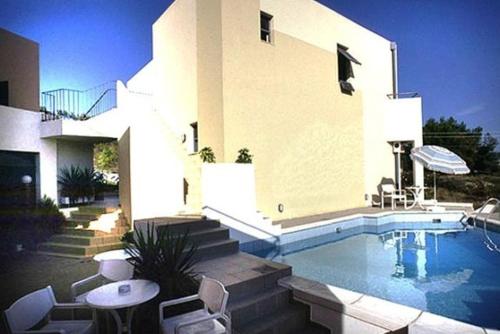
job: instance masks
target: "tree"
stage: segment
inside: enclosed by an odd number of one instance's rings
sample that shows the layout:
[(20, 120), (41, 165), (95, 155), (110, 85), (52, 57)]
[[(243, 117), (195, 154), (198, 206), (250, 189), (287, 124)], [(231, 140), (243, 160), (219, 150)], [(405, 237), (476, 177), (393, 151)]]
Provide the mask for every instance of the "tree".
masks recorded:
[(95, 145), (94, 150), (94, 165), (97, 170), (110, 172), (114, 172), (114, 173), (118, 172), (118, 144), (115, 140), (115, 142), (105, 143), (100, 143)]
[(454, 152), (464, 159), (471, 170), (472, 173), (492, 173), (498, 171), (498, 156), (495, 152), (498, 141), (489, 134), (483, 135), (483, 129), (480, 127), (469, 129), (464, 122), (460, 122), (452, 117), (448, 118), (441, 117), (438, 122), (432, 118), (428, 120), (423, 128), (424, 140), (424, 145), (435, 145), (444, 147)]

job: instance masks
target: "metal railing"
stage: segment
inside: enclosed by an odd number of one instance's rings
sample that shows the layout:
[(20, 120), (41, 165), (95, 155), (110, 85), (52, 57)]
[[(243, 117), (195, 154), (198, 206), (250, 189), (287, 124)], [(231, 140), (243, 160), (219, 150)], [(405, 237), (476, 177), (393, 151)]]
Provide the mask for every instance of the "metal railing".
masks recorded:
[(390, 99), (398, 99), (411, 98), (420, 97), (420, 94), (417, 92), (402, 92), (404, 93), (392, 94), (387, 94), (387, 97)]
[[(484, 243), (489, 250), (492, 251), (500, 252), (500, 248), (490, 237), (487, 232), (488, 218), (490, 217), (491, 213), (495, 212), (496, 208), (500, 206), (500, 200), (496, 198), (491, 198), (486, 201), (474, 216), (473, 219), (473, 224), (476, 229), (477, 223), (477, 219), (485, 208), (489, 205), (494, 205), (492, 209), (488, 212), (484, 218), (480, 216), (480, 220), (482, 220), (483, 227)], [(496, 204), (489, 204), (494, 203)]]
[(42, 121), (47, 121), (61, 119), (86, 120), (101, 114), (116, 107), (117, 100), (116, 95), (116, 82), (112, 81), (87, 90), (60, 89), (42, 92), (41, 97), (41, 101)]

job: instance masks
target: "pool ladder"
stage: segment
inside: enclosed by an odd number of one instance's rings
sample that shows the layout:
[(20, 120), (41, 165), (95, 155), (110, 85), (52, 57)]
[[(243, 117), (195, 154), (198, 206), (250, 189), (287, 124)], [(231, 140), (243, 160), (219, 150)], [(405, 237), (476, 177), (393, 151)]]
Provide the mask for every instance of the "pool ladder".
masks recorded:
[(473, 217), (473, 224), (475, 229), (477, 226), (477, 218), (482, 212), (490, 203), (494, 203), (493, 208), (488, 212), (484, 218), (482, 218), (483, 224), (484, 243), (489, 250), (492, 251), (500, 252), (500, 247), (492, 240), (488, 234), (487, 229), (487, 223), (488, 219), (492, 213), (496, 211), (495, 209), (500, 206), (500, 200), (496, 198), (491, 198), (486, 201), (478, 211)]

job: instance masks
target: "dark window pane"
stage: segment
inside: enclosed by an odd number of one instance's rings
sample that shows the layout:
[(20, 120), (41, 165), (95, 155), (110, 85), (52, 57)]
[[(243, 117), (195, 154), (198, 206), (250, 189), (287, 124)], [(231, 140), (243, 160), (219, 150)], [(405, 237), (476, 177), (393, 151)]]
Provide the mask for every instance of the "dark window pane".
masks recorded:
[(261, 12), (260, 19), (261, 40), (262, 40), (266, 42), (271, 42), (271, 24), (272, 16), (263, 12)]
[(345, 57), (342, 53), (338, 52), (338, 80), (341, 81), (347, 81), (350, 77), (354, 78), (354, 75), (352, 67), (351, 61)]
[(270, 21), (269, 17), (263, 14), (261, 14), (261, 29), (269, 31), (270, 29)]
[(198, 128), (197, 123), (194, 123), (190, 125), (193, 129), (193, 150), (194, 152), (198, 152)]
[(8, 106), (9, 104), (9, 96), (8, 81), (1, 81), (0, 84), (0, 105), (3, 105)]

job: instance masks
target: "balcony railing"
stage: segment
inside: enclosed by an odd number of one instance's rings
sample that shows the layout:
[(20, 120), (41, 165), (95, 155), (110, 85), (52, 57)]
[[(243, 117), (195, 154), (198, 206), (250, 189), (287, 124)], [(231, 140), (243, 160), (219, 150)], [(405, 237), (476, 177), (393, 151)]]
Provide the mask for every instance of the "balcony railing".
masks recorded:
[(101, 114), (116, 107), (117, 98), (116, 97), (116, 82), (112, 81), (87, 90), (59, 89), (50, 91), (42, 92), (41, 96), (42, 114), (42, 121), (47, 121), (59, 119), (86, 120)]
[(392, 94), (387, 94), (387, 97), (390, 99), (400, 99), (411, 98), (415, 98), (420, 96), (418, 92), (402, 92), (404, 93)]

